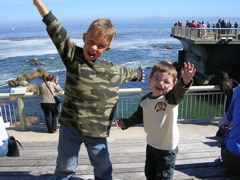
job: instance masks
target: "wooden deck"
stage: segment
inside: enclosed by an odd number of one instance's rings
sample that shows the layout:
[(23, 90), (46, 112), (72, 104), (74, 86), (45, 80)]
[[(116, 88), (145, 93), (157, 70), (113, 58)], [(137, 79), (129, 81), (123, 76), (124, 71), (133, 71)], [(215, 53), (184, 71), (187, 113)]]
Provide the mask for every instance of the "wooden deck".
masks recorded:
[[(203, 135), (185, 136), (180, 138), (179, 151), (176, 164), (176, 168), (174, 176), (174, 179), (196, 179), (215, 180), (236, 179), (240, 179), (240, 176), (234, 176), (225, 171), (223, 164), (219, 161), (220, 153), (218, 138), (215, 137), (215, 132), (210, 132), (209, 136)], [(49, 141), (47, 142), (21, 142), (25, 150), (21, 150), (21, 156), (18, 158), (13, 158), (5, 157), (0, 159), (0, 180), (50, 180), (54, 179), (53, 173), (55, 168), (55, 164), (57, 153), (57, 141)], [(113, 176), (115, 180), (145, 180), (144, 172), (145, 150), (146, 144), (144, 136), (139, 138), (129, 138), (117, 139), (109, 138), (109, 148), (112, 164), (113, 162)], [(86, 150), (83, 145), (79, 157), (79, 163), (77, 170), (76, 179), (93, 179), (92, 172), (92, 168), (89, 162)]]

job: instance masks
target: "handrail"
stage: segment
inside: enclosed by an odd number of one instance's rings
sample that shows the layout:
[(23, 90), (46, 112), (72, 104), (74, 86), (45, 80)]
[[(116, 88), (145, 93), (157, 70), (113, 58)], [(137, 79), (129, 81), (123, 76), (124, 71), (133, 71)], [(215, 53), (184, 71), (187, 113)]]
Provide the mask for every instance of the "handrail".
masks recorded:
[[(28, 102), (28, 100), (23, 100), (23, 98), (31, 98), (35, 97), (38, 98), (36, 101), (39, 101), (39, 96), (38, 94), (31, 92), (27, 92), (26, 94), (22, 95), (10, 95), (10, 93), (0, 93), (0, 99), (8, 98), (11, 99), (16, 98), (17, 101), (15, 101), (17, 104), (17, 111), (19, 115), (19, 118), (20, 126), (23, 130), (27, 128), (27, 124), (25, 114), (25, 109), (28, 109), (26, 102)], [(205, 85), (203, 86), (192, 86), (189, 91), (194, 93), (189, 93), (189, 95), (191, 94), (195, 95), (199, 94), (196, 92), (200, 92), (203, 96), (205, 92), (207, 93), (214, 92), (210, 94), (219, 93), (220, 88), (219, 85)], [(145, 94), (151, 91), (151, 89), (149, 88), (123, 88), (119, 89), (119, 94), (123, 95), (124, 94), (128, 94), (126, 95), (133, 94), (138, 94), (140, 95)], [(60, 96), (64, 96), (64, 94), (59, 94)], [(123, 98), (122, 95), (121, 98)], [(11, 106), (7, 107), (10, 108), (10, 107)], [(5, 101), (4, 99), (3, 102)]]
[[(150, 92), (152, 90), (149, 88), (127, 88), (125, 89), (119, 89), (119, 94), (142, 94)], [(220, 90), (220, 86), (218, 85), (208, 85), (204, 86), (194, 86), (190, 87), (189, 91), (218, 91)]]
[[(152, 90), (149, 88), (122, 88), (120, 89), (119, 90), (119, 94), (142, 94), (150, 92)], [(219, 85), (208, 85), (204, 86), (192, 86), (189, 91), (219, 91), (220, 89)], [(0, 93), (0, 98), (13, 98), (30, 97), (38, 97), (39, 95), (33, 92), (27, 92), (26, 94), (22, 95), (10, 95), (10, 93)], [(64, 91), (63, 94), (58, 94), (56, 95), (64, 96)]]

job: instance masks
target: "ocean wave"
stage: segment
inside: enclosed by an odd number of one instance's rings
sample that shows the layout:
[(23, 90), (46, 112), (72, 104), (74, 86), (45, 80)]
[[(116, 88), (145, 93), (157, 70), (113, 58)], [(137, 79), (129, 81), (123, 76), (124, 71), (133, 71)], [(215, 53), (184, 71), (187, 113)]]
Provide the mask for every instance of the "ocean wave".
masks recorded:
[[(11, 39), (1, 39), (0, 42), (0, 59), (8, 58), (9, 57), (28, 56), (35, 55), (54, 54), (58, 53), (55, 47), (50, 38), (40, 39), (32, 38), (28, 38), (30, 39), (23, 39), (19, 40)], [(83, 40), (81, 40), (73, 39), (75, 43), (84, 44), (80, 42)]]
[[(44, 38), (40, 39), (36, 38), (25, 38), (21, 39), (0, 39), (0, 59), (2, 59), (10, 57), (25, 56), (36, 55), (53, 54), (57, 53), (57, 51), (50, 38)], [(126, 40), (116, 39), (113, 43), (112, 49), (113, 48), (121, 50), (142, 49), (152, 49), (152, 44), (162, 45), (167, 44), (180, 44), (180, 42), (173, 38), (151, 39), (137, 38), (139, 39), (130, 40)], [(79, 47), (83, 46), (83, 42), (82, 39), (72, 39)]]
[(122, 50), (142, 49), (153, 49), (153, 47), (152, 45), (156, 44), (159, 48), (162, 45), (178, 45), (181, 43), (177, 40), (172, 38), (163, 38), (161, 39), (139, 39), (131, 41), (127, 40), (125, 41), (119, 40), (115, 40), (113, 43), (113, 44), (112, 48), (116, 48)]

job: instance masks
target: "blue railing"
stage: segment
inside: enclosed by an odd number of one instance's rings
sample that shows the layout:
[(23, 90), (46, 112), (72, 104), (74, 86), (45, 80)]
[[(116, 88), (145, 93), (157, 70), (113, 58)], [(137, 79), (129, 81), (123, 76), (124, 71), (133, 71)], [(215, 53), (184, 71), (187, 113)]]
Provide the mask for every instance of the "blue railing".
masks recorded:
[[(219, 86), (194, 86), (190, 88), (190, 91), (183, 101), (179, 106), (179, 119), (204, 119), (221, 118), (223, 114), (224, 95), (219, 90)], [(16, 126), (24, 129), (30, 126), (45, 124), (44, 116), (40, 106), (40, 97), (32, 93), (27, 93), (21, 96), (11, 96), (7, 93), (2, 93), (4, 94), (0, 94), (0, 101), (1, 107), (0, 112), (2, 115), (5, 122), (9, 122), (12, 126)], [(133, 88), (135, 89), (120, 89), (119, 102), (118, 100), (117, 110), (115, 114), (115, 118), (120, 117), (129, 117), (136, 109), (142, 96), (151, 90), (149, 89)]]

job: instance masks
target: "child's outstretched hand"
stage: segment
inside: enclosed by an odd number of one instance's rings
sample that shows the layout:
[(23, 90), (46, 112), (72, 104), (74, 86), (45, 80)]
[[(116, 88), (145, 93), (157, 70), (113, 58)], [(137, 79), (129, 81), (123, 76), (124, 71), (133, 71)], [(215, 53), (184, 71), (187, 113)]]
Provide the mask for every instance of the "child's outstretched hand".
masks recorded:
[(195, 73), (196, 73), (196, 68), (195, 70), (194, 64), (192, 64), (189, 62), (184, 62), (184, 67), (182, 67), (181, 72), (181, 76), (183, 80), (184, 84), (184, 85), (188, 85), (192, 79)]
[(121, 128), (121, 130), (124, 126), (124, 123), (121, 118), (117, 118), (115, 121), (115, 123), (117, 127), (117, 128)]
[(48, 15), (49, 11), (46, 6), (45, 6), (41, 0), (33, 0), (33, 3), (37, 8), (41, 16), (44, 17), (47, 13)]

